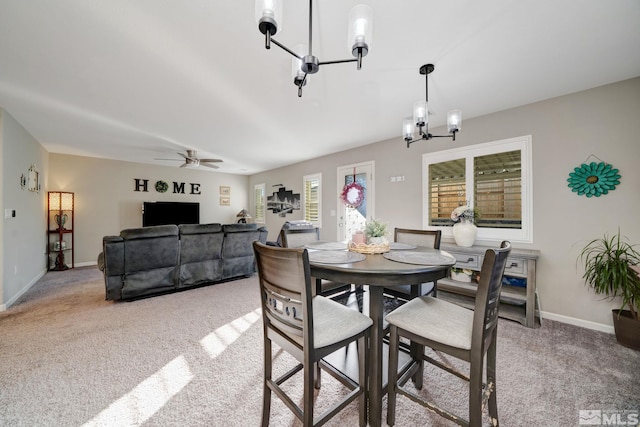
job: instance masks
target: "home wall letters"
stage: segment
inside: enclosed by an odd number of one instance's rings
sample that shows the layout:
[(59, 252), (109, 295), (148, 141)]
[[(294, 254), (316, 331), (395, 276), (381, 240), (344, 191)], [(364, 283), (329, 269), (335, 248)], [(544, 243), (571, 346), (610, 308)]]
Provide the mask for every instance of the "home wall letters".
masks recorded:
[[(146, 179), (134, 178), (134, 191), (139, 192), (149, 192), (148, 186), (150, 180)], [(185, 189), (186, 183), (182, 182), (177, 182), (173, 181), (172, 192), (175, 194), (186, 194)], [(159, 180), (154, 183), (155, 190), (160, 193), (164, 193), (169, 190), (169, 185), (165, 181)], [(194, 195), (201, 195), (200, 186), (202, 184), (196, 183), (189, 183), (189, 194)]]

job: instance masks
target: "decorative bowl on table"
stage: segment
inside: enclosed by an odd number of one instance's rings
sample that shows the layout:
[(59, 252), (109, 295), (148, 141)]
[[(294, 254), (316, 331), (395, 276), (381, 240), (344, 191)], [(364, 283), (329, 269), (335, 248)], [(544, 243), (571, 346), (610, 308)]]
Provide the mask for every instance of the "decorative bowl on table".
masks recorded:
[(361, 253), (366, 254), (379, 254), (389, 252), (390, 247), (388, 242), (379, 244), (353, 243), (355, 242), (351, 241), (348, 244), (349, 251)]

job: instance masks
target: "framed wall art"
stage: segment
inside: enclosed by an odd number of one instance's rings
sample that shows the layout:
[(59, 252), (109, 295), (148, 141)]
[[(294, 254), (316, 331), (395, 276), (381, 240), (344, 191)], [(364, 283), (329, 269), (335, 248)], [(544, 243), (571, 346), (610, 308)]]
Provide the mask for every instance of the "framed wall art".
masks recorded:
[(230, 190), (231, 192), (230, 186), (221, 186), (219, 187), (220, 191), (220, 195), (223, 196), (230, 196)]
[(220, 205), (223, 206), (230, 206), (230, 197), (225, 196), (221, 196), (220, 199)]

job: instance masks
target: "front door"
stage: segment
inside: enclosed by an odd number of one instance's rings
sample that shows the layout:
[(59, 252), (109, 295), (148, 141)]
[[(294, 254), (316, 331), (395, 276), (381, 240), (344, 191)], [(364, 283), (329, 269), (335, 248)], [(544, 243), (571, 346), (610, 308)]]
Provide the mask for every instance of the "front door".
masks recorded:
[[(359, 230), (364, 230), (365, 222), (374, 217), (374, 185), (373, 181), (374, 167), (374, 161), (343, 166), (338, 168), (338, 194), (341, 196), (339, 202), (337, 220), (338, 241), (349, 241), (354, 233)], [(342, 200), (343, 189), (355, 181), (364, 190), (363, 194), (362, 201), (358, 206), (350, 206)]]

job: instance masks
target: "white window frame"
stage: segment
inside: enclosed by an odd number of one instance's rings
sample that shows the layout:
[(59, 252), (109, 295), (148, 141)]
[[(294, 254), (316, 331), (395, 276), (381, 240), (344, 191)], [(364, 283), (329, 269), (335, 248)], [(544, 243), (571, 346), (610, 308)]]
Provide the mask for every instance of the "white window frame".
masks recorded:
[[(319, 173), (312, 174), (303, 176), (303, 205), (304, 209), (303, 214), (304, 219), (311, 222), (315, 227), (322, 228), (322, 175), (323, 174)], [(307, 212), (306, 208), (307, 204), (306, 196), (307, 183), (313, 181), (318, 181), (318, 216), (317, 220), (313, 221), (307, 217)]]
[[(266, 187), (264, 183), (254, 185), (253, 201), (254, 203), (254, 211), (255, 223), (262, 224), (266, 223)], [(257, 200), (257, 194), (260, 190), (262, 201), (261, 200), (262, 208), (262, 216), (258, 216), (258, 210), (257, 208), (260, 201)]]
[(429, 164), (439, 163), (462, 158), (466, 158), (466, 197), (472, 205), (474, 198), (474, 168), (473, 161), (474, 157), (518, 150), (521, 151), (521, 192), (522, 214), (522, 229), (505, 229), (478, 227), (477, 240), (496, 241), (508, 240), (512, 242), (533, 243), (533, 189), (532, 166), (532, 135), (527, 135), (513, 138), (430, 153), (423, 154), (422, 161), (423, 195), (423, 228), (440, 229), (443, 237), (452, 238), (452, 227), (446, 226), (429, 226), (430, 201), (429, 194)]

